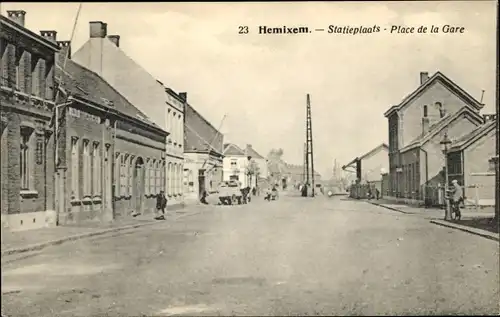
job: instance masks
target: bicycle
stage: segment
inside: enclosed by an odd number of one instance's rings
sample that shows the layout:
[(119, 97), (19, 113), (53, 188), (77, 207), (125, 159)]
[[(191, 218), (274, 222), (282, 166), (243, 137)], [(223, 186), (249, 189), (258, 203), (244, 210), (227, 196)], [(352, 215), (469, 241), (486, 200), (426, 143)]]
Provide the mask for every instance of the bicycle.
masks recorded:
[(461, 212), (460, 205), (461, 201), (455, 202), (451, 199), (450, 200), (450, 209), (451, 219), (454, 220), (458, 220), (458, 222), (461, 218)]

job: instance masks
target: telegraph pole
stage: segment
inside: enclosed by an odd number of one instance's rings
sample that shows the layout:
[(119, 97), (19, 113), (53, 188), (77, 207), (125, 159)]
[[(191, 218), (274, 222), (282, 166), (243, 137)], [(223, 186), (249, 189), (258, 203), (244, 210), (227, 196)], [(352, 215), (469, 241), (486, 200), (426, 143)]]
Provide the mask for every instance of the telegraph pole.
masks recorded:
[(311, 109), (310, 100), (310, 96), (311, 95), (307, 94), (306, 115), (306, 171), (306, 175), (307, 183), (309, 183), (309, 162), (311, 167), (311, 186), (312, 194), (311, 198), (315, 196), (314, 187), (315, 186), (314, 181), (314, 160), (313, 151), (312, 128)]
[(307, 168), (306, 164), (307, 160), (307, 146), (305, 142), (304, 145), (304, 157), (303, 172), (302, 179), (304, 183), (306, 182)]

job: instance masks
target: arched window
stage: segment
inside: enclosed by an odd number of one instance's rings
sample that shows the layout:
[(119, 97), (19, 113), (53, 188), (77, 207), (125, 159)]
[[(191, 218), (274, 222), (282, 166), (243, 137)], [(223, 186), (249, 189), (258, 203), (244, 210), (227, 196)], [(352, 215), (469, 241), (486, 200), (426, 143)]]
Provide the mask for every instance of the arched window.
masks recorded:
[(150, 170), (151, 159), (147, 158), (145, 159), (146, 163), (144, 165), (145, 183), (145, 195), (147, 196), (151, 194), (150, 191), (149, 183), (150, 173), (151, 168)]
[(435, 104), (436, 108), (438, 108), (440, 114), (440, 118), (443, 118), (444, 117), (446, 113), (444, 108), (442, 104), (440, 102), (436, 102)]
[(121, 156), (119, 152), (116, 152), (115, 156), (115, 160), (114, 183), (114, 193), (115, 197), (119, 197), (120, 195), (120, 189), (121, 177), (120, 172), (121, 160), (120, 162)]
[(178, 195), (181, 195), (182, 191), (182, 171), (181, 166), (179, 163), (177, 167), (178, 184)]
[(155, 194), (159, 194), (161, 185), (160, 180), (161, 182), (160, 173), (160, 161), (157, 161), (155, 167)]
[(425, 105), (423, 107), (423, 117), (428, 117), (428, 107), (429, 106)]

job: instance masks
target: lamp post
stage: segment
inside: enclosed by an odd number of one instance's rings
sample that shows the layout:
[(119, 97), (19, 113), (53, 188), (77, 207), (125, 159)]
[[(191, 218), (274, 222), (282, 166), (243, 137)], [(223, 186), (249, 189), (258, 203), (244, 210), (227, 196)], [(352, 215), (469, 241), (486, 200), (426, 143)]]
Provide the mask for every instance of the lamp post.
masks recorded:
[(443, 138), (440, 142), (444, 154), (445, 160), (445, 194), (444, 196), (446, 205), (445, 216), (445, 220), (451, 220), (451, 214), (449, 196), (448, 198), (449, 192), (448, 194), (449, 188), (449, 184), (448, 163), (448, 146), (452, 143), (448, 136), (446, 131)]

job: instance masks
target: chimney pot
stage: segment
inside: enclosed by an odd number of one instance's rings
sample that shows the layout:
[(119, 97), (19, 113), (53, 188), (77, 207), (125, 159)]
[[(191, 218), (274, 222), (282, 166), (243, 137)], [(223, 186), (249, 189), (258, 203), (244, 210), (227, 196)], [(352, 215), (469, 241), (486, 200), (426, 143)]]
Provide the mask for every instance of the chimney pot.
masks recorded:
[(105, 38), (107, 34), (107, 24), (102, 22), (103, 21), (91, 21), (90, 23), (89, 21), (90, 31), (90, 38)]
[(119, 47), (120, 36), (118, 35), (109, 35), (108, 38), (113, 44), (115, 44), (116, 47)]
[(56, 54), (58, 54), (58, 58), (57, 59), (59, 63), (64, 64), (65, 57), (66, 58), (71, 59), (71, 42), (69, 41), (57, 41), (58, 47), (59, 45), (60, 51)]
[(429, 79), (429, 75), (428, 72), (420, 72), (420, 84), (422, 85)]
[(7, 13), (9, 19), (24, 27), (25, 23), (25, 18), (26, 12), (22, 10), (8, 10)]
[(51, 30), (47, 30), (49, 31), (40, 31), (41, 36), (50, 41), (56, 43), (57, 35), (57, 31)]
[(179, 95), (180, 98), (183, 99), (186, 103), (187, 101), (187, 93), (185, 92), (180, 92)]

